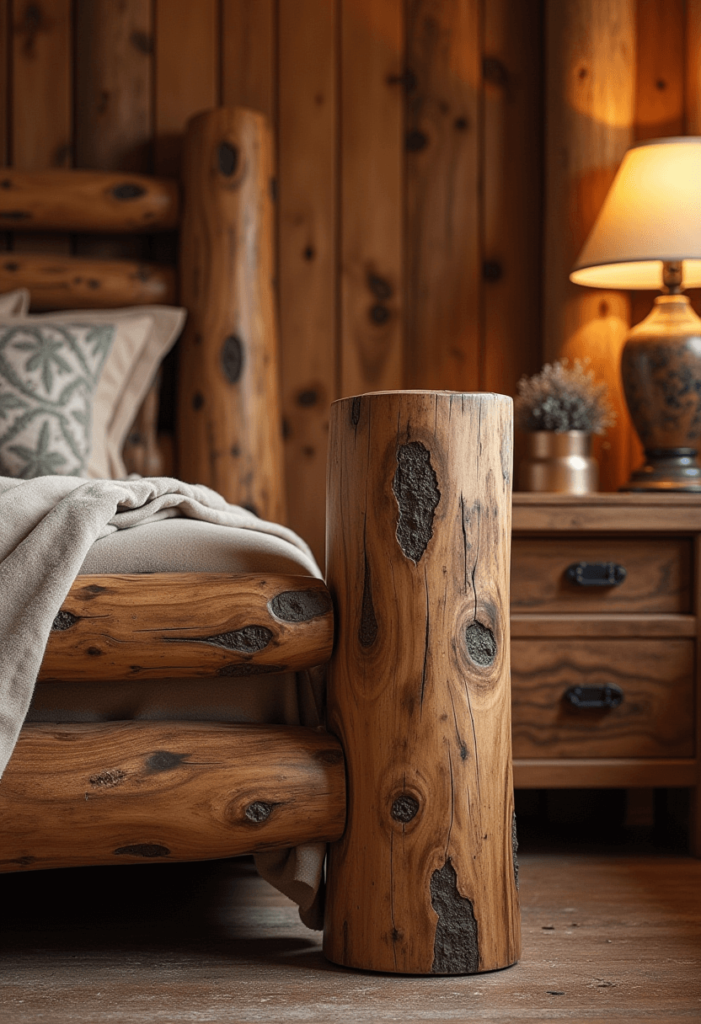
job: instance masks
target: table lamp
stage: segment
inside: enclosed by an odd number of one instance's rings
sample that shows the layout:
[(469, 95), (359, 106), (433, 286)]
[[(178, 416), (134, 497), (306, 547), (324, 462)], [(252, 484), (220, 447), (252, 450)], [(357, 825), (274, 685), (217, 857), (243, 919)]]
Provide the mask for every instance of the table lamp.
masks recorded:
[(651, 140), (637, 144), (626, 153), (601, 210), (569, 277), (577, 285), (611, 289), (662, 290), (649, 316), (630, 331), (622, 353), (621, 376), (629, 412), (645, 450), (645, 463), (622, 489), (636, 491), (701, 491), (701, 469), (697, 457), (701, 428), (701, 320), (694, 312), (682, 289), (701, 286), (701, 137), (687, 136)]

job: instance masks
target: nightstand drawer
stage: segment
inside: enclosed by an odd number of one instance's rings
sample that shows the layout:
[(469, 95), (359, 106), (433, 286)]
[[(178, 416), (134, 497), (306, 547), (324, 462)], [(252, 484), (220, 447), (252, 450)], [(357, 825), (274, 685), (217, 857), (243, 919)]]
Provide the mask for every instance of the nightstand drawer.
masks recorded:
[[(519, 537), (513, 538), (511, 589), (511, 607), (514, 612), (590, 612), (601, 611), (665, 613), (685, 613), (691, 611), (690, 587), (692, 556), (691, 539), (662, 537)], [(615, 583), (623, 574), (617, 566), (626, 571), (621, 583)], [(593, 568), (577, 570), (583, 564)]]
[[(665, 757), (688, 757), (694, 754), (693, 676), (694, 668), (694, 641), (682, 639), (660, 640), (582, 639), (512, 641), (512, 687), (513, 753), (515, 758)], [(617, 695), (615, 687), (622, 691), (622, 703), (612, 707), (575, 706), (571, 700), (585, 705)]]

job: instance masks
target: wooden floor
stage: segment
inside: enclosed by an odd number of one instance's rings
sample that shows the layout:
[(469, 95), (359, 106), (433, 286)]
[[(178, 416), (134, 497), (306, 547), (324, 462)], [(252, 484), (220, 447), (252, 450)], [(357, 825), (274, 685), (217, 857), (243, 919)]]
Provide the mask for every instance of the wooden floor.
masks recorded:
[(524, 954), (517, 967), (487, 975), (459, 978), (401, 978), (341, 970), (323, 960), (318, 934), (306, 930), (298, 921), (295, 908), (258, 878), (249, 862), (57, 871), (0, 878), (0, 1021), (15, 1024), (194, 1022), (201, 1024), (291, 1021), (335, 1022), (420, 1021), (581, 1021), (636, 1022), (701, 1021), (701, 863), (680, 855), (641, 854), (629, 849), (624, 852), (525, 853), (521, 858)]

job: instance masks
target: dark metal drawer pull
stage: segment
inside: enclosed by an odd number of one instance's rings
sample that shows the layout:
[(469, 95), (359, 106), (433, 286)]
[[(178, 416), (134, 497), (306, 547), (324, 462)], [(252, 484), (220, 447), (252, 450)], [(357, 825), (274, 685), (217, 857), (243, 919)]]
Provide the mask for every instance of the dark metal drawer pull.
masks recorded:
[(622, 565), (610, 562), (598, 563), (579, 562), (568, 567), (565, 573), (567, 579), (576, 585), (584, 587), (614, 587), (620, 585), (626, 578), (626, 570)]
[(619, 706), (624, 698), (623, 692), (618, 686), (609, 684), (602, 686), (572, 686), (564, 693), (564, 699), (577, 708), (614, 708)]

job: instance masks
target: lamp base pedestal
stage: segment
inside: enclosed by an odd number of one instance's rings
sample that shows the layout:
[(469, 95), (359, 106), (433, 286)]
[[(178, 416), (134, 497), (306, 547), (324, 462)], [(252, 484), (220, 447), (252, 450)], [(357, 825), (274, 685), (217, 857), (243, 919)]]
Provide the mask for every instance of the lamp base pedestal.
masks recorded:
[(633, 473), (630, 480), (619, 490), (627, 492), (649, 492), (653, 491), (684, 492), (701, 492), (701, 466), (698, 461), (696, 449), (681, 447), (662, 449), (651, 449), (645, 451), (646, 463)]

